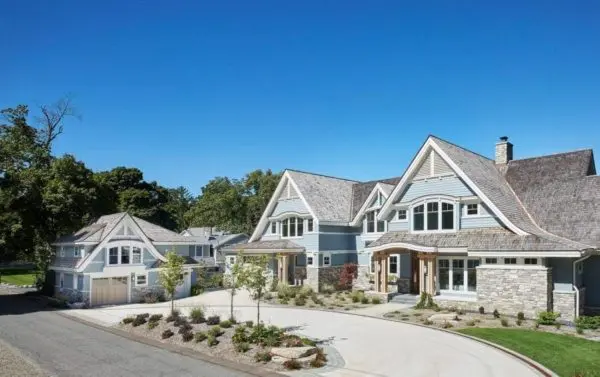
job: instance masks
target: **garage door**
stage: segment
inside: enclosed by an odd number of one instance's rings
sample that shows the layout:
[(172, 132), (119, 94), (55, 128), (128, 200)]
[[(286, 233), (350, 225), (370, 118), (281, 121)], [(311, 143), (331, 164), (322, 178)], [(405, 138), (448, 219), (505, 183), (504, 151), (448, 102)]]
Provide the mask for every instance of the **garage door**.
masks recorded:
[(92, 301), (91, 305), (95, 306), (127, 303), (128, 289), (128, 281), (127, 277), (113, 277), (111, 278), (107, 278), (93, 279), (92, 286)]

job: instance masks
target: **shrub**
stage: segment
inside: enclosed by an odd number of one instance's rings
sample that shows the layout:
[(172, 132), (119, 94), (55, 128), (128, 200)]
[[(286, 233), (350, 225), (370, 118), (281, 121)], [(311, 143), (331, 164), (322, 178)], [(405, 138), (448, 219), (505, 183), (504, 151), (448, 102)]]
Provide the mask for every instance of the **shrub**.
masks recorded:
[(525, 316), (523, 312), (518, 312), (517, 315), (517, 319), (522, 321), (525, 320)]
[(314, 340), (304, 337), (305, 338), (301, 338), (303, 344), (307, 346), (311, 346), (313, 347), (317, 345), (317, 344)]
[(361, 303), (364, 304), (368, 304), (369, 302), (369, 298), (365, 296), (364, 295), (361, 299)]
[(214, 335), (209, 334), (207, 337), (207, 343), (209, 347), (213, 347), (219, 344), (219, 342)]
[(316, 297), (316, 295), (313, 289), (309, 286), (302, 286), (301, 288), (300, 286), (299, 294), (303, 295), (307, 297)]
[(163, 331), (160, 338), (165, 339), (172, 337), (174, 334), (172, 330), (168, 329), (164, 331)]
[(132, 323), (135, 319), (135, 317), (127, 317), (122, 320), (123, 325), (124, 324), (128, 324)]
[(232, 326), (232, 322), (228, 320), (224, 320), (226, 321), (222, 321), (219, 323), (220, 327), (225, 328), (231, 328)]
[(310, 366), (314, 368), (316, 368), (323, 367), (326, 363), (327, 359), (325, 354), (322, 348), (317, 348), (317, 351), (315, 359), (310, 362)]
[(200, 332), (195, 333), (194, 338), (196, 343), (204, 341), (207, 337), (207, 334), (204, 332), (200, 331)]
[(252, 320), (247, 321), (245, 323), (246, 327), (250, 328), (254, 327), (252, 326), (254, 325)]
[(235, 328), (234, 333), (232, 337), (232, 341), (234, 344), (239, 343), (243, 343), (248, 342), (248, 336), (246, 330), (246, 328), (242, 326), (238, 326), (240, 327)]
[(266, 292), (263, 296), (263, 299), (268, 301), (269, 299), (270, 301), (273, 297), (273, 296), (270, 292)]
[(497, 309), (494, 309), (493, 314), (494, 318), (498, 319), (499, 317), (500, 319), (500, 314)]
[(549, 311), (543, 311), (545, 312), (540, 312), (538, 315), (537, 323), (541, 325), (553, 325), (555, 324), (557, 319), (560, 315), (560, 313)]
[(158, 322), (156, 321), (149, 321), (147, 326), (149, 330), (151, 330), (158, 326)]
[(425, 324), (423, 325), (432, 325), (433, 323), (434, 322), (428, 319), (425, 319), (423, 323)]
[(460, 315), (465, 315), (465, 310), (461, 309), (459, 309), (458, 311), (457, 309), (457, 314)]
[(288, 370), (297, 370), (301, 369), (302, 366), (301, 366), (300, 362), (295, 359), (287, 359), (283, 364), (284, 368)]
[(254, 326), (249, 336), (249, 341), (254, 344), (258, 344), (262, 346), (278, 346), (281, 342), (284, 331), (275, 326), (271, 326), (267, 327), (262, 324)]
[(185, 331), (187, 332), (182, 333), (182, 339), (184, 342), (188, 342), (192, 340), (194, 338), (194, 334), (190, 331)]
[(149, 292), (145, 294), (144, 295), (141, 300), (142, 303), (151, 304), (159, 302), (164, 300), (164, 299), (161, 294), (160, 294), (156, 292)]
[(193, 326), (188, 323), (187, 323), (180, 325), (178, 332), (179, 334), (183, 334), (192, 330), (193, 328)]
[(192, 296), (196, 296), (202, 294), (204, 291), (204, 287), (200, 284), (194, 284), (191, 288), (191, 294)]
[(464, 323), (468, 326), (472, 327), (476, 325), (475, 321), (471, 320), (467, 321)]
[(372, 304), (376, 305), (381, 304), (381, 299), (378, 297), (373, 297), (371, 300)]
[(295, 298), (294, 302), (296, 306), (304, 306), (306, 304), (306, 300), (305, 299), (301, 297), (296, 297), (298, 298)]
[(173, 324), (174, 326), (179, 327), (183, 325), (189, 324), (187, 319), (184, 317), (178, 317), (174, 320)]
[(320, 290), (325, 294), (332, 294), (335, 292), (335, 288), (333, 285), (329, 284), (323, 284)]
[(278, 291), (277, 290), (278, 284), (278, 279), (272, 279), (271, 284), (269, 288), (269, 291), (274, 292)]
[(364, 293), (360, 291), (353, 291), (351, 294), (351, 299), (353, 303), (357, 303), (361, 301), (364, 296)]
[(142, 325), (146, 323), (147, 321), (145, 317), (141, 315), (137, 315), (139, 316), (136, 316), (132, 323), (132, 326), (136, 327)]
[(166, 318), (166, 322), (174, 322), (180, 316), (180, 312), (177, 310), (173, 310), (170, 315)]
[(221, 321), (219, 316), (218, 315), (214, 315), (207, 318), (206, 323), (208, 325), (218, 325)]
[(270, 353), (266, 351), (260, 351), (255, 354), (254, 358), (256, 362), (261, 362), (265, 363), (271, 361), (272, 357)]
[(540, 325), (537, 321), (534, 325), (534, 328), (537, 329), (538, 329)]
[(238, 323), (236, 318), (234, 316), (230, 316), (228, 320), (230, 322), (232, 323), (230, 324), (236, 324)]
[(338, 286), (339, 284), (340, 289), (351, 289), (353, 281), (357, 278), (358, 272), (358, 268), (357, 264), (351, 263), (345, 263), (342, 267), (340, 274), (339, 281)]
[(218, 337), (222, 335), (224, 332), (221, 328), (221, 327), (217, 325), (215, 326), (214, 326), (208, 330), (208, 334), (214, 336), (214, 337)]
[(208, 282), (207, 287), (217, 288), (219, 287), (223, 287), (223, 282), (224, 278), (223, 273), (214, 273), (210, 278)]
[(285, 282), (279, 282), (277, 286), (277, 290), (278, 298), (290, 298), (295, 295), (295, 291), (290, 285)]
[(137, 316), (142, 318), (147, 319), (151, 316), (150, 315), (149, 313), (141, 313), (143, 314), (138, 314)]
[(445, 329), (451, 328), (453, 327), (452, 323), (448, 322), (449, 321), (444, 321), (444, 322), (441, 327)]
[(586, 329), (595, 330), (599, 328), (600, 328), (600, 316), (582, 316), (577, 318), (575, 322), (577, 327), (581, 327), (582, 329)]
[(437, 304), (435, 304), (431, 295), (425, 292), (422, 292), (420, 296), (419, 302), (415, 305), (414, 309), (434, 309), (439, 308)]
[(582, 327), (578, 326), (577, 325), (576, 330), (577, 334), (581, 334), (580, 335), (584, 333), (584, 329)]
[(303, 341), (302, 340), (299, 336), (295, 335), (287, 335), (283, 340), (281, 346), (284, 347), (300, 347), (304, 345)]
[(516, 321), (516, 325), (519, 326), (521, 326), (523, 321), (524, 320), (518, 319)]
[(282, 297), (278, 299), (279, 303), (282, 304), (287, 304), (289, 303), (289, 299), (286, 297)]
[(557, 322), (556, 322), (554, 326), (555, 326), (556, 329), (560, 329), (561, 327), (561, 323)]
[(485, 315), (485, 310), (483, 306), (480, 306), (478, 310), (479, 310), (479, 313), (483, 315), (484, 313)]
[(248, 351), (251, 348), (249, 343), (243, 342), (239, 343), (236, 343), (234, 346), (235, 350), (240, 353), (244, 353)]
[(203, 308), (199, 307), (196, 307), (191, 310), (190, 314), (191, 322), (197, 324), (199, 324), (205, 322), (205, 316)]
[(504, 327), (508, 327), (509, 325), (508, 320), (504, 318), (503, 317), (500, 321), (502, 326)]
[(156, 322), (160, 321), (163, 317), (163, 315), (161, 314), (155, 314), (149, 317), (149, 319), (150, 322)]

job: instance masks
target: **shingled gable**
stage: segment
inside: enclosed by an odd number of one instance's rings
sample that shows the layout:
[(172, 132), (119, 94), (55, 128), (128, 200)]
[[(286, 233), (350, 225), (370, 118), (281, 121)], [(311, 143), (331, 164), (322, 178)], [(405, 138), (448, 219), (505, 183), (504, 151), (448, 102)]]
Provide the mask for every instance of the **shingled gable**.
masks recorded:
[[(400, 180), (395, 178), (390, 180), (375, 181), (356, 184), (353, 187), (353, 199), (352, 203), (353, 207), (351, 211), (353, 214), (351, 218), (350, 226), (358, 226), (365, 212), (376, 197), (377, 193), (380, 191), (387, 201), (387, 199), (393, 190), (395, 186), (394, 184), (384, 183), (384, 181), (390, 182)], [(359, 198), (356, 202), (354, 196), (356, 191), (360, 192), (359, 196), (364, 196), (365, 188), (372, 187), (366, 198)], [(354, 211), (354, 205), (359, 203), (359, 199), (361, 204), (357, 211)]]

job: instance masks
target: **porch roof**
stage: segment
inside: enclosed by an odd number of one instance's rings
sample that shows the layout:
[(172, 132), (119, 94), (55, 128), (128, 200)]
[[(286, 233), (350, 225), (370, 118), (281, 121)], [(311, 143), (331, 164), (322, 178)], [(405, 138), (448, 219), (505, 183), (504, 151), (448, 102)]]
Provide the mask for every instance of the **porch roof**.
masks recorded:
[(248, 243), (240, 243), (224, 248), (223, 251), (228, 252), (258, 253), (300, 252), (304, 252), (305, 248), (289, 240), (265, 240), (261, 241), (257, 241)]
[(486, 229), (468, 230), (460, 230), (454, 233), (420, 233), (416, 234), (403, 231), (388, 232), (369, 245), (368, 249), (384, 249), (388, 244), (391, 249), (396, 244), (411, 244), (417, 246), (428, 248), (466, 248), (470, 251), (576, 251), (579, 249), (574, 248), (568, 243), (563, 243), (551, 240), (534, 235), (520, 236), (502, 228), (484, 228)]

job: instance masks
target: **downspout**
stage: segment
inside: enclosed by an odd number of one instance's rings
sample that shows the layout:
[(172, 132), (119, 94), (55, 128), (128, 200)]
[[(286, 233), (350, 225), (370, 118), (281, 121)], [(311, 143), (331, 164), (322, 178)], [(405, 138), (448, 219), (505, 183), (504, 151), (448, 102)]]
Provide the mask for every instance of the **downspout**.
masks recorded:
[(575, 305), (576, 303), (575, 312), (575, 318), (579, 318), (580, 305), (579, 307), (580, 297), (580, 292), (577, 286), (576, 281), (577, 283), (576, 276), (577, 276), (576, 267), (577, 264), (584, 261), (592, 255), (590, 254), (587, 255), (574, 261), (573, 264), (573, 287), (575, 291)]

